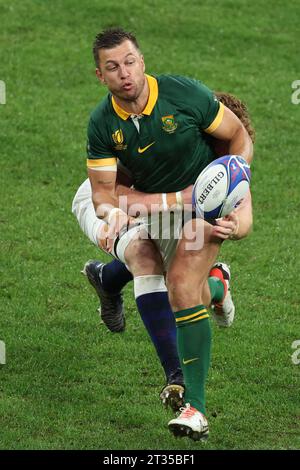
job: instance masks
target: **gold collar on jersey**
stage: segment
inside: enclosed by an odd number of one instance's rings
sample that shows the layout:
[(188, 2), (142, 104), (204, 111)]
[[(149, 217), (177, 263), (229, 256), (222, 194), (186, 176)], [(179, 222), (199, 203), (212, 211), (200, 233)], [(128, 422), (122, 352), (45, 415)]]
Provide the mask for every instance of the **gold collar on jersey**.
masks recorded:
[[(150, 115), (155, 105), (158, 98), (158, 85), (157, 80), (153, 77), (149, 75), (145, 74), (148, 82), (149, 88), (149, 97), (146, 106), (142, 112), (142, 114), (146, 115)], [(112, 98), (112, 105), (116, 114), (124, 120), (126, 120), (130, 117), (132, 113), (129, 113), (121, 108), (116, 102), (113, 96)]]

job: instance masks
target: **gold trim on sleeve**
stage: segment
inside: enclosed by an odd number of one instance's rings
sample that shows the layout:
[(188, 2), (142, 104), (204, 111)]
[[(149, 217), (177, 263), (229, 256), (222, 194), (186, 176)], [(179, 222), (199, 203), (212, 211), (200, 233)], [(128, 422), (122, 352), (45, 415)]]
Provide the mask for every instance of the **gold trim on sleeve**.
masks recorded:
[(224, 113), (224, 107), (223, 103), (220, 102), (219, 110), (218, 111), (217, 115), (214, 120), (210, 125), (208, 128), (204, 129), (205, 132), (210, 134), (211, 133), (212, 133), (218, 128), (222, 121)]
[(87, 167), (91, 168), (92, 167), (97, 167), (116, 166), (117, 164), (117, 158), (102, 158), (100, 159), (87, 159)]

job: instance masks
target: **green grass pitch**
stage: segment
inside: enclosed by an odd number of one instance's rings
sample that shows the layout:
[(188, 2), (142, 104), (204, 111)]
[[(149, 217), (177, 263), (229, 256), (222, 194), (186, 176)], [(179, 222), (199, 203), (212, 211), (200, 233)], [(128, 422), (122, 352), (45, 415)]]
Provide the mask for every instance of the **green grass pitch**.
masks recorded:
[[(1, 245), (0, 340), (5, 342), (7, 363), (0, 366), (0, 449), (295, 449), (300, 448), (300, 366), (292, 363), (292, 343), (300, 338), (299, 283), (299, 133), (300, 105), (291, 104), (292, 82), (300, 79), (299, 60), (299, 1), (228, 0), (120, 1), (102, 0), (78, 1), (0, 0), (1, 38), (0, 80), (6, 84), (6, 104), (0, 104), (1, 205), (0, 210)], [(207, 406), (211, 435), (206, 446), (186, 439), (176, 440), (166, 428), (172, 415), (161, 407), (158, 396), (163, 383), (163, 374), (136, 309), (130, 285), (125, 292), (127, 327), (125, 334), (113, 335), (100, 325), (96, 311), (97, 298), (80, 271), (85, 261), (96, 257), (107, 259), (85, 239), (70, 211), (73, 194), (86, 176), (85, 157), (86, 127), (89, 113), (106, 92), (95, 79), (91, 47), (95, 34), (105, 27), (117, 24), (134, 31), (139, 39), (149, 73), (178, 73), (199, 78), (212, 89), (232, 92), (247, 103), (257, 132), (252, 184), (255, 221), (252, 236), (239, 243), (225, 243), (221, 257), (231, 265), (237, 317), (232, 329), (224, 331), (213, 326), (213, 354), (207, 389)]]

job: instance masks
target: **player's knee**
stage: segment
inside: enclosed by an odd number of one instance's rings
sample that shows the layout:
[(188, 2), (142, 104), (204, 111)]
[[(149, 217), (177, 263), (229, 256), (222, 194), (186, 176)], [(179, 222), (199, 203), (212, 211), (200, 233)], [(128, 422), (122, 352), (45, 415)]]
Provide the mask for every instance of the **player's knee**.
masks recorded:
[(178, 310), (188, 308), (192, 305), (192, 306), (197, 305), (199, 298), (199, 290), (193, 286), (187, 276), (184, 275), (184, 273), (170, 272), (167, 277), (167, 286), (171, 305), (174, 310)]

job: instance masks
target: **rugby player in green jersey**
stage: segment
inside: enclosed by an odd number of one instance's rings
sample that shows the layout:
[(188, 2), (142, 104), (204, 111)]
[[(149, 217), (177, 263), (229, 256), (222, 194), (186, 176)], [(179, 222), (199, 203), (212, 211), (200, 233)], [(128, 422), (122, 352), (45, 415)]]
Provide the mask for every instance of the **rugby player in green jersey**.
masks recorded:
[[(122, 290), (126, 284), (132, 280), (132, 276), (124, 264), (115, 259), (107, 264), (97, 260), (91, 260), (86, 263), (83, 272), (98, 294), (100, 301), (100, 317), (109, 330), (113, 332), (122, 332), (125, 328), (125, 315), (123, 305)], [(175, 322), (170, 322), (168, 332), (163, 335), (161, 330), (165, 330), (166, 320), (162, 323), (158, 320), (155, 309), (149, 309), (142, 319), (155, 348), (158, 356), (166, 374), (166, 384), (160, 394), (161, 399), (165, 405), (176, 411), (182, 406), (183, 384), (182, 374), (176, 364), (177, 353), (174, 349), (173, 345), (176, 328)], [(90, 183), (88, 178), (80, 186), (77, 191), (72, 204), (72, 211), (76, 217), (81, 228), (90, 241), (105, 251), (107, 224), (96, 217), (93, 203)], [(146, 213), (152, 209), (154, 204), (163, 210), (162, 200), (164, 195), (140, 193), (132, 188), (132, 179), (130, 175), (119, 162), (117, 174), (117, 191), (120, 196), (128, 196), (128, 207), (133, 203), (139, 203)], [(252, 208), (250, 192), (231, 218), (231, 234), (227, 233), (222, 226), (215, 225), (215, 235), (223, 239), (239, 240), (248, 234), (252, 226)], [(244, 103), (234, 96), (227, 93), (216, 92), (215, 96), (232, 111), (236, 114), (245, 127), (254, 143), (255, 133), (252, 127), (248, 111)], [(226, 327), (230, 326), (234, 315), (226, 316), (226, 312), (223, 307), (220, 311), (214, 309), (213, 317), (219, 326)], [(211, 144), (218, 156), (226, 154), (228, 143), (219, 140), (211, 139)], [(192, 185), (181, 192), (180, 197), (184, 204), (191, 204)], [(166, 193), (166, 199), (170, 206), (176, 203), (176, 193)], [(173, 313), (170, 308), (165, 314), (173, 319)], [(223, 263), (219, 263), (223, 268), (227, 266)], [(214, 282), (209, 277), (208, 283)], [(145, 197), (148, 201), (145, 206)]]
[[(164, 245), (155, 244), (149, 237), (147, 225), (139, 222), (120, 209), (116, 189), (117, 157), (131, 172), (134, 184), (138, 190), (147, 193), (179, 192), (193, 183), (203, 168), (216, 157), (204, 134), (206, 133), (217, 139), (228, 142), (228, 153), (241, 155), (250, 163), (252, 156), (252, 142), (241, 122), (227, 107), (223, 106), (205, 86), (193, 80), (175, 76), (152, 77), (145, 74), (145, 64), (135, 38), (130, 34), (119, 29), (105, 31), (97, 36), (94, 46), (94, 52), (99, 80), (107, 85), (110, 92), (91, 116), (88, 132), (88, 174), (91, 184), (93, 202), (97, 216), (108, 223), (107, 240), (107, 249), (128, 266), (134, 278), (134, 285), (138, 309), (147, 308), (146, 298), (150, 288), (153, 294), (152, 301), (155, 306), (155, 295), (166, 291), (163, 274), (167, 267), (167, 282), (170, 301), (176, 318), (178, 350), (185, 382), (185, 406), (179, 416), (169, 422), (169, 429), (176, 435), (200, 439), (208, 437), (208, 424), (205, 415), (205, 382), (209, 368), (211, 336), (206, 307), (213, 300), (224, 306), (229, 295), (228, 280), (221, 277), (218, 269), (214, 271), (215, 284), (214, 289), (207, 280), (220, 248), (220, 238), (215, 236), (214, 227), (201, 219), (192, 219), (185, 223), (179, 240), (168, 246), (168, 257), (163, 254)], [(231, 231), (223, 220), (224, 231)], [(199, 233), (203, 238), (199, 245)]]

